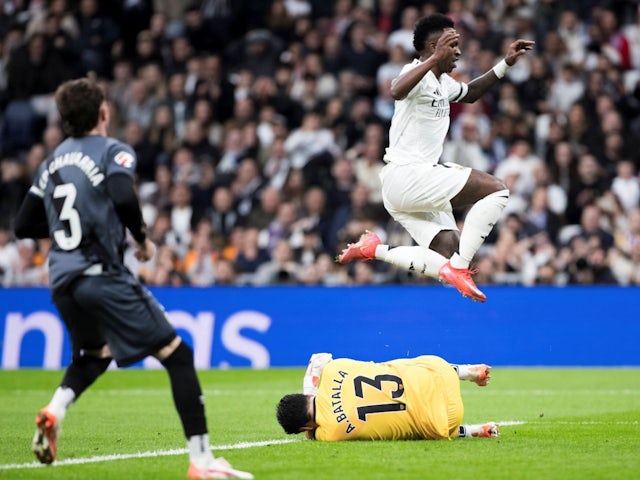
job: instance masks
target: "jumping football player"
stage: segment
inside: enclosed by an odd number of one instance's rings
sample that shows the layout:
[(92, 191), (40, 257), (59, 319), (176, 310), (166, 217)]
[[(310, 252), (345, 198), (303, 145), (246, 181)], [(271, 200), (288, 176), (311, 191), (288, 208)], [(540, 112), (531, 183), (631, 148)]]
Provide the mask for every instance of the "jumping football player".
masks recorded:
[[(391, 247), (383, 244), (374, 232), (365, 232), (356, 243), (349, 244), (337, 258), (339, 264), (357, 260), (381, 260), (401, 268), (439, 279), (454, 286), (466, 297), (482, 302), (486, 300), (485, 294), (479, 290), (471, 276), (470, 263), (484, 240), (498, 220), (509, 199), (509, 192), (503, 182), (484, 172), (450, 163), (438, 164), (449, 125), (450, 102), (474, 102), (501, 79), (526, 51), (533, 47), (534, 41), (517, 40), (510, 45), (505, 57), (490, 70), (468, 84), (456, 81), (450, 75), (461, 55), (459, 44), (460, 34), (455, 30), (453, 21), (445, 15), (435, 14), (420, 19), (415, 26), (413, 44), (420, 57), (404, 67), (391, 86), (391, 94), (396, 101), (389, 136), (389, 145), (384, 156), (385, 165), (380, 174), (384, 204), (389, 214), (405, 228), (416, 242), (418, 246)], [(458, 231), (451, 209), (470, 205), (462, 231)]]

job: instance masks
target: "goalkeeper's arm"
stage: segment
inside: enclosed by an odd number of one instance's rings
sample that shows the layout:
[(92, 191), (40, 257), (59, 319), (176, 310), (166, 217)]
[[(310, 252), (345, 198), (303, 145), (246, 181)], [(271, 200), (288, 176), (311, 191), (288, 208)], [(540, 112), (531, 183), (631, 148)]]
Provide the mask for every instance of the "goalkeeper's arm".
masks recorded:
[(303, 393), (306, 395), (316, 395), (317, 393), (319, 380), (325, 366), (333, 359), (331, 353), (315, 353), (310, 358), (303, 381)]

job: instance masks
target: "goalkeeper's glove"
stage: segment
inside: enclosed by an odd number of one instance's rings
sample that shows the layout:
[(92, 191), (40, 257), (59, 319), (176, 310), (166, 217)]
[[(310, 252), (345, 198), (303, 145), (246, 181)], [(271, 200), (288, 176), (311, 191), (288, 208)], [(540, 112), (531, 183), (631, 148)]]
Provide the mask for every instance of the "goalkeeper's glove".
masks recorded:
[(317, 389), (320, 377), (325, 366), (333, 359), (331, 353), (316, 353), (311, 356), (305, 374), (303, 381), (303, 393), (306, 395), (317, 395)]

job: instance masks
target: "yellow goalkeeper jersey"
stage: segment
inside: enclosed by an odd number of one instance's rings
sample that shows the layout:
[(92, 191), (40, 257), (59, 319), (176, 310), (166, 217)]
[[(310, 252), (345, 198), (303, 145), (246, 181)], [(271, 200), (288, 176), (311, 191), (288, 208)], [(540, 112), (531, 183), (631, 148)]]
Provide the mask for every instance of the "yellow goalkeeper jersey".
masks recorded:
[(440, 439), (455, 437), (463, 415), (463, 406), (460, 394), (459, 380), (454, 369), (443, 359), (433, 356), (422, 356), (417, 358), (393, 360), (385, 363), (364, 362), (347, 359), (336, 359), (327, 364), (322, 373), (315, 402), (317, 427), (314, 438), (323, 441), (364, 440)]

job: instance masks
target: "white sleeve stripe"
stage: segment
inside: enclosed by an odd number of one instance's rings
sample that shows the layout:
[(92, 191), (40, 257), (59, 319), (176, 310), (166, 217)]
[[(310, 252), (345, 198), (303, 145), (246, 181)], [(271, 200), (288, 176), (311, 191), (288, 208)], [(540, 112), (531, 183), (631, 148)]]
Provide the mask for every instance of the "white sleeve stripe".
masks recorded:
[(465, 83), (459, 82), (460, 87), (460, 91), (458, 95), (452, 100), (450, 101), (455, 102), (456, 102), (462, 98), (467, 95), (468, 89), (468, 85)]
[(41, 198), (45, 197), (44, 196), (44, 192), (39, 188), (34, 185), (32, 185), (29, 191), (29, 192), (34, 194)]

